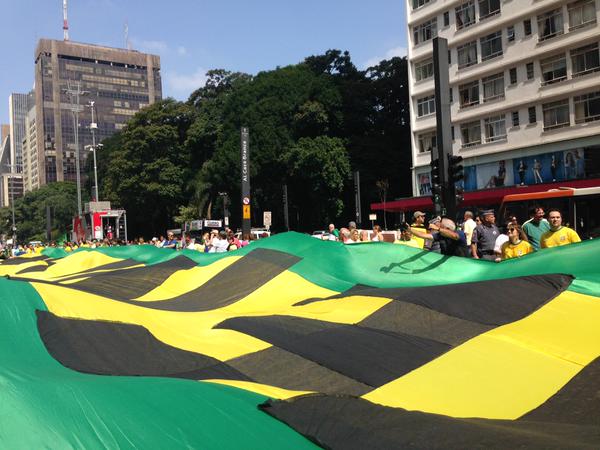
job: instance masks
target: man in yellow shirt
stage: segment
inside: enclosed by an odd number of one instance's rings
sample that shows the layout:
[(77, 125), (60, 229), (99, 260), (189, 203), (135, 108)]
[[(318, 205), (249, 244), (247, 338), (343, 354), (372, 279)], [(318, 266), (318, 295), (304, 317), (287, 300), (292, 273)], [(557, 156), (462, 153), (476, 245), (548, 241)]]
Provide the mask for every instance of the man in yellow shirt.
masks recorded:
[[(416, 211), (413, 215), (413, 222), (411, 226), (412, 228), (416, 228), (419, 232), (426, 233), (427, 231), (424, 224), (425, 222), (425, 213), (420, 211)], [(419, 244), (419, 248), (423, 249), (424, 247), (425, 240), (413, 234), (413, 239)]]
[(415, 248), (422, 249), (421, 245), (416, 241), (412, 234), (411, 228), (405, 222), (401, 226), (401, 233), (399, 239), (394, 242), (396, 244), (403, 245)]
[(550, 230), (543, 234), (540, 240), (541, 248), (547, 248), (566, 245), (582, 241), (575, 231), (570, 228), (562, 226), (562, 216), (560, 211), (556, 209), (551, 209), (548, 213), (548, 220), (550, 224)]

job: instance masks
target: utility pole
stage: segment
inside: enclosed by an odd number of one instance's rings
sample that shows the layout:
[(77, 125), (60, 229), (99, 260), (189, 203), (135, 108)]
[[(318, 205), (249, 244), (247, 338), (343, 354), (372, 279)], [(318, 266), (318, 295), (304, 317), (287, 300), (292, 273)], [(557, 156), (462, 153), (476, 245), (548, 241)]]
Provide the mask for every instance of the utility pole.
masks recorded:
[(91, 112), (91, 122), (90, 127), (92, 135), (93, 164), (94, 168), (94, 199), (97, 203), (99, 201), (98, 186), (97, 169), (96, 148), (97, 150), (96, 142), (96, 138), (95, 134), (98, 127), (95, 121), (95, 102), (90, 100), (89, 105)]
[(435, 37), (433, 41), (433, 52), (436, 118), (437, 125), (436, 134), (436, 145), (431, 152), (432, 187), (435, 215), (448, 216), (455, 220), (455, 203), (448, 194), (449, 184), (447, 173), (448, 165), (447, 155), (452, 155), (451, 119), (449, 89), (449, 76), (448, 43), (445, 38)]
[(286, 230), (286, 231), (290, 231), (289, 220), (288, 194), (287, 185), (288, 184), (284, 184), (283, 187), (283, 198), (284, 218), (284, 222)]
[(81, 217), (82, 213), (81, 188), (80, 158), (79, 143), (79, 113), (84, 109), (80, 104), (80, 97), (89, 93), (88, 91), (82, 91), (79, 82), (72, 84), (69, 80), (67, 89), (63, 91), (69, 96), (70, 102), (70, 107), (73, 117), (73, 121), (75, 141), (76, 174), (77, 200), (77, 206), (78, 216)]
[(354, 185), (355, 203), (355, 220), (358, 226), (360, 227), (362, 223), (361, 199), (360, 184), (360, 172), (356, 170), (353, 174)]
[(13, 249), (16, 243), (16, 231), (15, 216), (14, 193), (14, 169), (15, 165), (11, 163), (12, 164), (5, 164), (10, 170), (8, 181), (8, 186), (10, 194), (10, 198), (12, 217), (12, 235)]

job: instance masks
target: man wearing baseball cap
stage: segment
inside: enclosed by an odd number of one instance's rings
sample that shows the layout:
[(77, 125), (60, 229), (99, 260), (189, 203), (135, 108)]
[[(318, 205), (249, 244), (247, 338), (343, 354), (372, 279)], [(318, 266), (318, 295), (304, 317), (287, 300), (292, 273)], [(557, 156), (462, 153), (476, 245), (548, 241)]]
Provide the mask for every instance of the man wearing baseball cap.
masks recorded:
[[(415, 229), (419, 232), (426, 233), (427, 231), (425, 227), (425, 214), (421, 211), (415, 211), (413, 215), (413, 223), (411, 224), (411, 228)], [(419, 248), (424, 249), (425, 240), (424, 239), (413, 234), (413, 238), (418, 242)]]
[(482, 223), (476, 227), (473, 233), (471, 243), (471, 253), (473, 258), (494, 261), (496, 257), (494, 251), (495, 244), (496, 240), (500, 234), (499, 230), (495, 223), (495, 213), (493, 209), (482, 211), (480, 215), (481, 217)]

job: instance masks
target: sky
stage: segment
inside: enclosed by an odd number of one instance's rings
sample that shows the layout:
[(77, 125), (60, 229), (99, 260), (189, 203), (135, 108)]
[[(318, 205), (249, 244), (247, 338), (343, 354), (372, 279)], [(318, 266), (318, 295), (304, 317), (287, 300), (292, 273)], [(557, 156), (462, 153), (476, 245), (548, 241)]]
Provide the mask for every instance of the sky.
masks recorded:
[[(394, 56), (405, 56), (407, 38), (404, 0), (234, 0), (216, 1), (194, 0), (68, 0), (69, 40), (121, 48), (126, 47), (125, 30), (127, 24), (130, 45), (133, 49), (160, 55), (164, 95), (185, 101), (191, 92), (204, 84), (206, 70), (219, 68), (253, 74), (300, 62), (307, 56), (322, 54), (329, 49), (348, 50), (355, 65), (362, 69)], [(3, 67), (0, 71), (0, 100), (6, 106), (0, 108), (0, 123), (8, 123), (8, 96), (14, 92), (26, 93), (32, 88), (34, 79), (34, 49), (39, 38), (62, 39), (62, 0), (0, 0), (3, 19), (0, 32), (3, 54)]]

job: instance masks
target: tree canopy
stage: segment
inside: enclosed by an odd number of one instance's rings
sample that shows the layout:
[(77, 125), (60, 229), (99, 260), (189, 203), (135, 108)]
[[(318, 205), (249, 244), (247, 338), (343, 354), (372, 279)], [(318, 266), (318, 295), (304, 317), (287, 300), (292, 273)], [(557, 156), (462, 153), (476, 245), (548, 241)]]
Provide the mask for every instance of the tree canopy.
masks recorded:
[[(46, 207), (50, 207), (51, 227), (51, 239), (60, 240), (67, 234), (71, 227), (72, 220), (77, 212), (77, 196), (75, 182), (56, 182), (44, 186), (34, 191), (26, 193), (23, 197), (15, 199), (14, 203), (16, 231), (19, 242), (27, 242), (37, 240), (46, 241), (47, 219)], [(1, 208), (0, 213), (0, 233), (10, 236), (12, 235), (12, 208)], [(87, 194), (82, 191), (83, 201), (88, 201)]]

